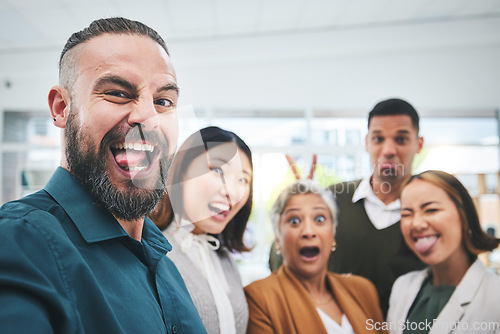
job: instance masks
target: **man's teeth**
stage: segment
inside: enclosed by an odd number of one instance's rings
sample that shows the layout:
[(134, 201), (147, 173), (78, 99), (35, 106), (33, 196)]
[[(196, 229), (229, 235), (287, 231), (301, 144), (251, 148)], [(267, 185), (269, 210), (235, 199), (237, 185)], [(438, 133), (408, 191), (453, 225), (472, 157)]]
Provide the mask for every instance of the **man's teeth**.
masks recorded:
[(222, 212), (223, 211), (229, 211), (230, 207), (229, 205), (221, 203), (211, 203), (211, 206), (216, 209)]
[(146, 151), (153, 152), (154, 150), (154, 145), (138, 143), (117, 143), (112, 145), (112, 148), (119, 149), (126, 149), (140, 151)]

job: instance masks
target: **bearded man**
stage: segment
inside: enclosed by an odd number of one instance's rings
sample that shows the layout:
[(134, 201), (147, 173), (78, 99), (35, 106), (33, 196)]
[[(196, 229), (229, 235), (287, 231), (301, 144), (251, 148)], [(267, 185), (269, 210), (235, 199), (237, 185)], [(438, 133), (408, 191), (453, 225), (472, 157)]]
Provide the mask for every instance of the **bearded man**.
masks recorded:
[(43, 190), (18, 200), (4, 204), (0, 211), (0, 333), (147, 333), (204, 332), (203, 326), (182, 279), (174, 265), (165, 255), (172, 247), (146, 215), (155, 208), (164, 191), (170, 158), (175, 149), (178, 130), (176, 112), (178, 91), (176, 75), (165, 43), (156, 31), (139, 22), (121, 18), (95, 20), (86, 28), (71, 35), (62, 52), (59, 67), (59, 84), (50, 89), (48, 100), (54, 125), (63, 129), (63, 149), (61, 163)]

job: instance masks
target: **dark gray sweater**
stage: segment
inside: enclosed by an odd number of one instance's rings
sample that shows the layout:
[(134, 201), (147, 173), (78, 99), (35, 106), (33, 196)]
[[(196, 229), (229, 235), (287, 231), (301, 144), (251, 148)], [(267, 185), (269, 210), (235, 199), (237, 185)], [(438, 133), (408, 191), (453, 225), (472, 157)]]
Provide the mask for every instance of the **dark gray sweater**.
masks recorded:
[(330, 256), (328, 266), (329, 271), (340, 273), (350, 273), (362, 276), (372, 281), (378, 292), (382, 311), (385, 317), (387, 312), (389, 298), (394, 281), (400, 276), (410, 271), (422, 269), (426, 267), (406, 246), (400, 230), (400, 222), (378, 231), (371, 222), (365, 210), (363, 200), (352, 203), (353, 194), (361, 181), (357, 181), (343, 182), (329, 187), (336, 197), (339, 210), (336, 237), (337, 248)]

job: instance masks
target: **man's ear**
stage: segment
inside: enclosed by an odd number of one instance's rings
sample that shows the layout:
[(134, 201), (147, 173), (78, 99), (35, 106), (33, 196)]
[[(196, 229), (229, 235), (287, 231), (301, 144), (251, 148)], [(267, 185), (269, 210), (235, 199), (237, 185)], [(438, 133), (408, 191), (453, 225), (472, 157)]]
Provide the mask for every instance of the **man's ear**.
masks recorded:
[(59, 86), (55, 86), (50, 89), (48, 96), (48, 102), (52, 117), (54, 125), (60, 128), (65, 128), (71, 102), (69, 92), (63, 87)]
[(417, 152), (415, 153), (420, 153), (421, 149), (422, 150), (424, 143), (424, 138), (420, 136), (419, 138), (418, 136), (417, 148)]

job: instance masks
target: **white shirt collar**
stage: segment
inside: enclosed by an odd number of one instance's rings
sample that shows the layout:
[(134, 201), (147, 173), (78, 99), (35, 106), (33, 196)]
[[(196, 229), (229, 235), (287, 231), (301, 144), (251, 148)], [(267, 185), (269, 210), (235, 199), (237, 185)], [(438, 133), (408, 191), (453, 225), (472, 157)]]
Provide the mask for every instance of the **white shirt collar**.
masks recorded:
[(367, 177), (362, 179), (362, 180), (356, 189), (354, 195), (353, 193), (352, 202), (354, 203), (362, 199), (366, 198), (371, 194), (376, 197), (371, 187), (370, 182), (371, 177)]
[(401, 204), (399, 198), (392, 202), (386, 205), (376, 196), (371, 186), (371, 176), (362, 179), (353, 196), (352, 201), (354, 203), (362, 199), (366, 199), (376, 205), (383, 207), (387, 210), (400, 210)]
[(370, 183), (371, 176), (370, 176), (363, 179), (355, 191), (352, 198), (352, 202), (355, 203), (362, 199), (367, 214), (373, 225), (379, 230), (386, 228), (400, 221), (400, 210), (401, 204), (399, 199), (396, 200), (386, 205), (376, 196), (371, 186), (371, 181)]

